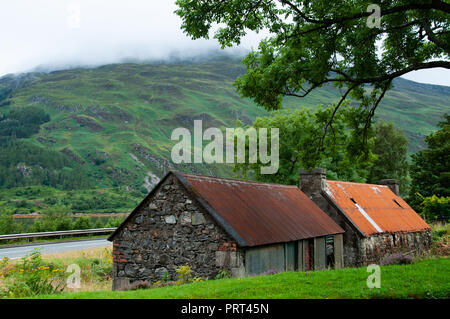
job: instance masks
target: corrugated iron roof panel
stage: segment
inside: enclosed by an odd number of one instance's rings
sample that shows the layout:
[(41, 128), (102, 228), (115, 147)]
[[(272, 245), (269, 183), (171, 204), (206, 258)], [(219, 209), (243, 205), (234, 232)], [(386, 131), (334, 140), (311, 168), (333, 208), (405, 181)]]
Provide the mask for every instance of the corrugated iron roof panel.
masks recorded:
[(367, 236), (380, 233), (409, 232), (427, 230), (432, 229), (402, 198), (391, 191), (388, 186), (382, 185), (367, 184), (335, 181), (327, 181), (327, 193), (334, 201), (349, 217), (363, 233)]
[(187, 182), (192, 186), (192, 190), (210, 205), (235, 232), (239, 234), (249, 246), (254, 246), (274, 243), (285, 242), (345, 232), (311, 200), (295, 186), (250, 182), (237, 180), (187, 174), (181, 173)]

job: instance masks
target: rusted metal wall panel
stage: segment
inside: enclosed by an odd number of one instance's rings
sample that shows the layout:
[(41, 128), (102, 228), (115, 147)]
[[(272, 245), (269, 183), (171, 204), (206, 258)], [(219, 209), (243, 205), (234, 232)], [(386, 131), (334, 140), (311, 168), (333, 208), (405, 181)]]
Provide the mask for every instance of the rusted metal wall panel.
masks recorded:
[(325, 237), (316, 237), (318, 238), (314, 238), (314, 270), (321, 270), (326, 268), (326, 248)]
[(208, 204), (223, 220), (234, 231), (239, 235), (248, 246), (254, 246), (295, 241), (306, 238), (312, 238), (329, 234), (344, 233), (342, 229), (311, 200), (295, 186), (251, 182), (187, 174), (181, 174), (187, 182), (189, 189)]
[(304, 249), (303, 245), (304, 241), (302, 240), (298, 241), (297, 244), (298, 254), (297, 258), (298, 270), (300, 271), (304, 271), (305, 269), (304, 251)]
[(260, 274), (266, 272), (270, 270), (276, 270), (279, 272), (285, 271), (285, 249), (284, 244), (278, 244), (276, 245), (272, 245), (260, 247), (255, 247), (246, 249), (245, 254), (245, 266), (247, 275)]
[(285, 257), (286, 271), (293, 271), (297, 269), (297, 261), (296, 259), (297, 255), (296, 248), (297, 250), (296, 242), (288, 242), (290, 243), (285, 243)]
[(334, 237), (334, 248), (335, 268), (339, 269), (344, 267), (344, 257), (343, 234), (336, 234)]

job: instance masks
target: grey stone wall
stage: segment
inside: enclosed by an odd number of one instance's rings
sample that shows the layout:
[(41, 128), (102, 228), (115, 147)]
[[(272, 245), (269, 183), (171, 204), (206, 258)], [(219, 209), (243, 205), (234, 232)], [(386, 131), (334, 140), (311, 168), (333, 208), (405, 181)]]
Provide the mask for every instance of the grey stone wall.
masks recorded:
[(176, 269), (181, 265), (189, 264), (193, 271), (193, 275), (205, 277), (210, 279), (215, 277), (220, 270), (225, 270), (229, 273), (237, 276), (242, 275), (243, 263), (243, 253), (238, 248), (236, 244), (195, 201), (174, 176), (169, 176), (154, 194), (130, 220), (125, 224), (120, 233), (115, 236), (113, 244), (113, 289), (118, 290), (125, 289), (134, 281), (143, 281), (154, 282), (162, 279), (167, 272), (170, 281), (177, 278)]
[(430, 248), (432, 241), (431, 231), (424, 231), (420, 232), (386, 234), (375, 235), (361, 240), (359, 246), (361, 259), (364, 265), (367, 265), (373, 263), (379, 263), (382, 259), (388, 255), (399, 252), (409, 253), (412, 255), (421, 255)]

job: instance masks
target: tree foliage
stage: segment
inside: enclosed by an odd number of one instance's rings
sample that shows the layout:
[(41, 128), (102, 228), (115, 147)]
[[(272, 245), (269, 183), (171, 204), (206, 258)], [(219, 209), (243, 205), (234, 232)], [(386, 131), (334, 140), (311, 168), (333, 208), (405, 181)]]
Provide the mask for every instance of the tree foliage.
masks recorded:
[(50, 121), (50, 116), (39, 109), (34, 107), (26, 107), (14, 109), (6, 115), (0, 115), (0, 141), (7, 141), (9, 137), (25, 138), (30, 136), (39, 132), (40, 125), (49, 121)]
[(365, 110), (350, 106), (346, 103), (340, 113), (336, 115), (332, 133), (326, 137), (322, 151), (317, 151), (324, 124), (333, 111), (332, 107), (324, 108), (320, 106), (314, 110), (303, 108), (296, 110), (282, 110), (274, 111), (271, 116), (256, 119), (253, 126), (257, 131), (262, 128), (279, 128), (279, 171), (275, 174), (260, 174), (260, 168), (265, 165), (260, 162), (254, 163), (237, 163), (234, 170), (246, 178), (250, 175), (260, 181), (285, 184), (298, 184), (298, 176), (299, 168), (307, 168), (322, 167), (327, 168), (328, 178), (357, 181), (365, 181), (374, 158), (370, 150), (373, 143), (372, 131), (370, 141), (365, 146), (370, 148), (363, 155), (359, 152), (362, 145), (358, 144), (357, 131), (362, 129), (360, 119), (365, 116)]
[(91, 181), (79, 163), (70, 161), (63, 153), (42, 148), (25, 141), (12, 139), (6, 144), (0, 146), (0, 187), (4, 187), (8, 188), (32, 185), (41, 185), (52, 186), (61, 189), (76, 189), (87, 188), (91, 185)]
[[(370, 120), (387, 90), (391, 88), (393, 79), (412, 71), (440, 67), (450, 69), (449, 53), (450, 33), (449, 20), (450, 6), (447, 1), (431, 0), (406, 0), (392, 1), (352, 0), (333, 1), (325, 0), (258, 0), (176, 0), (179, 9), (175, 11), (182, 19), (182, 29), (193, 38), (209, 38), (211, 30), (216, 29), (214, 35), (222, 47), (237, 45), (249, 30), (255, 31), (268, 30), (271, 36), (261, 41), (258, 48), (246, 56), (243, 61), (248, 71), (236, 80), (235, 85), (241, 94), (252, 99), (267, 110), (281, 109), (283, 96), (305, 97), (315, 89), (324, 85), (333, 84), (342, 90), (341, 99), (335, 103), (335, 112), (331, 113), (321, 138), (323, 142), (338, 109), (346, 98), (351, 97), (359, 101), (361, 106), (370, 110), (362, 121), (368, 128)], [(380, 25), (368, 24), (368, 20), (374, 20), (373, 11), (367, 9), (375, 3), (380, 9)], [(364, 129), (363, 140), (368, 138)]]
[[(235, 171), (245, 178), (254, 178), (259, 181), (286, 184), (297, 184), (299, 168), (311, 169), (317, 167), (327, 168), (328, 178), (347, 181), (376, 183), (385, 178), (394, 178), (400, 181), (402, 189), (406, 191), (408, 183), (408, 169), (407, 154), (408, 142), (402, 130), (395, 127), (392, 123), (388, 123), (378, 120), (374, 127), (370, 129), (368, 142), (363, 146), (368, 148), (365, 152), (360, 153), (361, 144), (355, 133), (363, 129), (360, 120), (366, 114), (364, 110), (345, 103), (335, 119), (332, 134), (326, 137), (324, 147), (318, 152), (319, 137), (323, 131), (323, 127), (334, 107), (325, 108), (321, 106), (314, 110), (305, 108), (301, 108), (297, 110), (281, 110), (275, 111), (269, 116), (256, 119), (253, 126), (258, 132), (261, 128), (279, 128), (279, 171), (273, 175), (265, 175), (260, 173), (260, 168), (266, 164), (260, 162), (254, 163), (239, 163), (235, 165)], [(247, 155), (249, 148), (249, 141), (246, 141)]]
[(388, 123), (378, 120), (374, 127), (374, 132), (375, 136), (373, 150), (372, 150), (376, 157), (376, 159), (371, 167), (367, 182), (372, 183), (377, 183), (382, 179), (388, 179), (392, 178), (399, 180), (400, 191), (406, 193), (409, 186), (408, 171), (408, 161), (407, 157), (408, 145), (408, 140), (404, 132), (400, 129), (395, 127), (393, 123)]
[(411, 180), (410, 201), (414, 207), (419, 207), (423, 201), (423, 197), (430, 197), (434, 195), (438, 197), (450, 197), (450, 163), (449, 159), (450, 149), (450, 115), (444, 115), (444, 120), (438, 124), (439, 130), (429, 135), (425, 138), (428, 148), (412, 155), (412, 162), (410, 170)]

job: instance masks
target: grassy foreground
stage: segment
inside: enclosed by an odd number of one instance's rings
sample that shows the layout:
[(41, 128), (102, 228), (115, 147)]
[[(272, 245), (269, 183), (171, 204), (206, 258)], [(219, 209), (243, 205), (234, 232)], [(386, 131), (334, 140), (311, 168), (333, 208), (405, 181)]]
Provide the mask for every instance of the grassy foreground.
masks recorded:
[(302, 298), (450, 298), (450, 258), (434, 258), (418, 261), (412, 265), (394, 265), (381, 267), (381, 288), (368, 289), (366, 282), (369, 274), (366, 267), (308, 272), (290, 272), (264, 276), (259, 276), (236, 279), (227, 279), (213, 280), (179, 286), (170, 286), (159, 288), (117, 292), (109, 291), (100, 291), (65, 293), (56, 295), (40, 296), (39, 298), (89, 299), (120, 298), (131, 298), (136, 299), (151, 298), (155, 299), (184, 298), (188, 299), (207, 298), (213, 299), (222, 298), (262, 298), (287, 298), (291, 299)]

